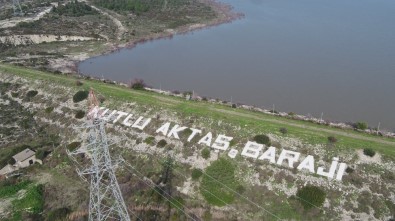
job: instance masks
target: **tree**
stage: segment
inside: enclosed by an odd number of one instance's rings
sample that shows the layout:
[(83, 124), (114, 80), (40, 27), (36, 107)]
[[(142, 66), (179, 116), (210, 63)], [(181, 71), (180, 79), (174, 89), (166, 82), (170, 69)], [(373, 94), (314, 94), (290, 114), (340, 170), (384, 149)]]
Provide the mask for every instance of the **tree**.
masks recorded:
[(145, 82), (143, 81), (145, 80), (139, 79), (135, 79), (133, 80), (129, 83), (129, 87), (133, 89), (140, 90), (144, 90), (144, 89), (146, 86)]

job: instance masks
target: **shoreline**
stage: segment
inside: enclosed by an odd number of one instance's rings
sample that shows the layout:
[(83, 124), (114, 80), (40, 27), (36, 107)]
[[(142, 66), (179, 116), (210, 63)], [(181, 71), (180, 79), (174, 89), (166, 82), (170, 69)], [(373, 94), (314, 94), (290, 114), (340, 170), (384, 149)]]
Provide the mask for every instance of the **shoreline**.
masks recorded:
[(211, 28), (217, 26), (224, 24), (230, 23), (236, 20), (241, 19), (245, 16), (243, 13), (235, 12), (230, 4), (223, 3), (216, 0), (198, 0), (202, 3), (212, 8), (218, 17), (206, 23), (200, 23), (192, 24), (181, 26), (175, 29), (167, 29), (162, 32), (148, 35), (141, 38), (124, 43), (119, 44), (115, 44), (110, 42), (105, 42), (110, 44), (109, 49), (101, 53), (90, 56), (83, 55), (83, 53), (76, 55), (70, 56), (70, 59), (66, 60), (64, 65), (58, 68), (63, 69), (69, 69), (71, 74), (80, 74), (78, 66), (79, 66), (79, 63), (88, 59), (109, 54), (114, 53), (122, 49), (132, 49), (138, 45), (146, 43), (153, 41), (164, 39), (172, 39), (176, 35), (183, 35), (191, 33), (194, 31)]

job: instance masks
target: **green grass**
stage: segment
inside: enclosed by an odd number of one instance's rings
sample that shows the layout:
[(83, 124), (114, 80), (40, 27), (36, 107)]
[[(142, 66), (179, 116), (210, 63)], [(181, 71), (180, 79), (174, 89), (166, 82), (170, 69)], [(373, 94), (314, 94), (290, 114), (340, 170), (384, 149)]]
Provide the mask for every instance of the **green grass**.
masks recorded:
[(26, 188), (31, 182), (29, 181), (22, 181), (16, 184), (6, 184), (0, 187), (0, 199), (2, 198), (6, 198), (14, 195), (21, 190)]
[[(235, 198), (235, 191), (238, 184), (235, 178), (235, 166), (230, 161), (223, 158), (220, 158), (207, 167), (203, 175), (200, 188), (201, 193), (208, 203), (218, 206), (224, 206), (233, 202)], [(222, 183), (223, 185), (219, 184)]]
[(27, 190), (25, 194), (22, 198), (14, 199), (16, 200), (12, 201), (12, 205), (13, 215), (11, 220), (22, 220), (22, 214), (23, 212), (27, 212), (30, 214), (40, 214), (43, 210), (44, 206), (43, 187), (42, 185), (34, 185), (27, 189)]
[(135, 102), (139, 104), (154, 107), (158, 109), (164, 108), (175, 111), (183, 116), (192, 115), (204, 118), (208, 117), (214, 120), (219, 120), (238, 125), (243, 129), (247, 128), (254, 131), (256, 134), (249, 134), (241, 130), (238, 136), (243, 136), (252, 139), (253, 135), (260, 134), (272, 133), (283, 136), (279, 131), (280, 127), (289, 129), (286, 137), (294, 137), (302, 140), (303, 142), (313, 144), (327, 144), (327, 136), (335, 136), (338, 140), (335, 146), (338, 150), (370, 148), (393, 159), (395, 158), (395, 139), (376, 136), (350, 130), (334, 128), (328, 126), (315, 124), (310, 122), (300, 121), (242, 109), (235, 109), (222, 105), (205, 102), (187, 101), (181, 98), (167, 96), (146, 91), (139, 91), (116, 85), (108, 84), (93, 80), (85, 80), (84, 85), (79, 87), (75, 85), (76, 78), (63, 75), (56, 75), (40, 71), (4, 64), (0, 64), (0, 71), (16, 75), (33, 80), (41, 80), (50, 83), (54, 83), (76, 89), (76, 92), (82, 88), (87, 89), (92, 88), (110, 100), (120, 102)]

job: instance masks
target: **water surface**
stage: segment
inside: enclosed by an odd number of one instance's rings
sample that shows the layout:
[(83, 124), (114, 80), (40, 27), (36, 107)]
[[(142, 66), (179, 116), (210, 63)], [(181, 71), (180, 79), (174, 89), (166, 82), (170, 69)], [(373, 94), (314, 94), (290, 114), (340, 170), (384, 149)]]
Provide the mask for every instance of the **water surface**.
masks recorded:
[(125, 82), (135, 78), (143, 78), (150, 86), (170, 90), (193, 90), (199, 95), (250, 104), (271, 109), (274, 103), (276, 110), (311, 115), (318, 117), (324, 112), (324, 119), (336, 121), (366, 121), (374, 128), (380, 121), (382, 127), (391, 130), (395, 129), (395, 0), (250, 0), (246, 1), (232, 0), (223, 0), (234, 6), (235, 11), (244, 13), (246, 17), (233, 23), (198, 31), (185, 35), (176, 36), (172, 39), (163, 39), (139, 45), (133, 49), (123, 49), (119, 52), (89, 59), (81, 63), (79, 69), (83, 73)]

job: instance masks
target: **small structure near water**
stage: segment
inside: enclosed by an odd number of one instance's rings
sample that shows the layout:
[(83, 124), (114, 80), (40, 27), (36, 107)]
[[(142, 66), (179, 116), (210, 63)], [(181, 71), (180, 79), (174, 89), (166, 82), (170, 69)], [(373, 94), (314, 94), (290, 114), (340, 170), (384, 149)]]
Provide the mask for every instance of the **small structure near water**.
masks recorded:
[(42, 161), (36, 158), (35, 153), (36, 152), (28, 148), (25, 149), (12, 157), (14, 160), (15, 161), (14, 164), (10, 165), (10, 164), (7, 165), (1, 169), (0, 170), (0, 175), (6, 175), (15, 171), (19, 169), (28, 167), (31, 165), (32, 165), (37, 162), (37, 163), (42, 164)]

